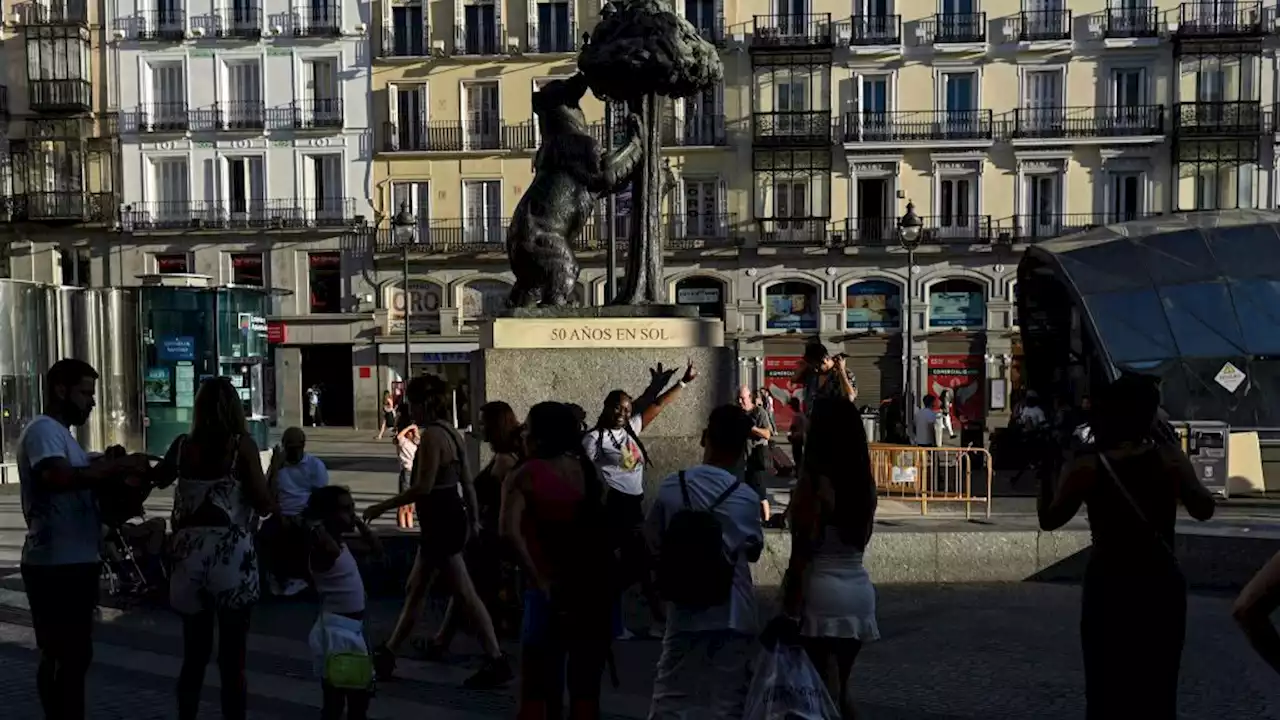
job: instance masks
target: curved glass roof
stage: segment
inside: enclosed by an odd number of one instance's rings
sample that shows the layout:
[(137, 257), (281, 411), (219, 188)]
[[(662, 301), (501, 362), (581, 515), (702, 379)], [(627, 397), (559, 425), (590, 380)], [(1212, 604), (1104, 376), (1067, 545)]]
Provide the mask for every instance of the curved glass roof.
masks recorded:
[[(1240, 367), (1259, 391), (1257, 383), (1274, 374), (1280, 381), (1280, 368), (1265, 367), (1280, 359), (1280, 212), (1239, 210), (1170, 215), (1099, 228), (1033, 245), (1026, 256), (1049, 265), (1075, 288), (1098, 336), (1115, 366), (1162, 375), (1166, 382), (1181, 374), (1191, 395), (1221, 393), (1214, 378), (1227, 361)], [(1229, 408), (1226, 415), (1236, 415), (1235, 403), (1219, 396)], [(1263, 420), (1253, 411), (1249, 424)], [(1247, 387), (1232, 395), (1250, 395)], [(1185, 413), (1182, 419), (1198, 419)], [(1222, 416), (1199, 419), (1227, 419)]]

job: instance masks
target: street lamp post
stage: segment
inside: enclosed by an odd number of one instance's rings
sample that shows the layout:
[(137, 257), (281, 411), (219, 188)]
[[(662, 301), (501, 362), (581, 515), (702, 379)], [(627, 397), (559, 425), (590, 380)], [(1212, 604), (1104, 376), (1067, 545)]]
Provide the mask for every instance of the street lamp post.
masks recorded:
[(915, 252), (922, 240), (922, 223), (920, 217), (916, 215), (913, 202), (908, 201), (906, 212), (899, 220), (898, 229), (900, 243), (907, 252), (907, 268), (904, 292), (906, 297), (905, 310), (905, 333), (903, 349), (903, 366), (904, 398), (908, 414), (914, 410), (912, 374), (913, 334), (913, 301), (912, 274), (915, 263)]
[[(617, 244), (615, 233), (617, 211), (615, 193), (609, 191), (606, 195), (605, 230), (606, 254), (606, 304), (612, 303), (617, 294), (618, 269)], [(614, 115), (614, 105), (613, 101), (606, 101), (605, 106), (605, 131), (604, 136), (606, 157), (612, 153), (614, 145), (614, 132), (616, 119)]]
[(392, 220), (393, 231), (396, 241), (400, 243), (402, 258), (402, 295), (404, 306), (402, 315), (403, 329), (404, 372), (403, 381), (405, 391), (411, 375), (411, 339), (410, 324), (411, 308), (409, 251), (416, 234), (416, 218), (410, 210), (407, 202), (402, 202), (399, 210)]

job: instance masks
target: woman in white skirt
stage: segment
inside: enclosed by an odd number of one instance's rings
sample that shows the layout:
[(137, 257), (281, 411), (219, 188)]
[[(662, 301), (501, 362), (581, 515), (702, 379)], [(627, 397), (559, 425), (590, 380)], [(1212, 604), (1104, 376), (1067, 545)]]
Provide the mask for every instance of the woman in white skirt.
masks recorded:
[(788, 511), (792, 530), (792, 552), (784, 583), (784, 614), (797, 620), (802, 643), (846, 720), (854, 717), (850, 672), (863, 643), (878, 639), (874, 587), (862, 561), (872, 531), (877, 497), (863, 425), (856, 405), (844, 398), (819, 400), (812, 413), (806, 439), (803, 468), (798, 469), (799, 480)]
[(366, 720), (373, 691), (373, 665), (364, 633), (365, 592), (361, 575), (354, 557), (342, 539), (344, 534), (358, 529), (376, 553), (381, 551), (377, 538), (357, 516), (353, 499), (348, 489), (340, 486), (328, 486), (314, 490), (304, 513), (311, 535), (309, 566), (320, 603), (320, 613), (309, 635), (314, 670), (322, 682), (323, 700), (321, 720), (341, 720), (345, 709), (347, 720)]

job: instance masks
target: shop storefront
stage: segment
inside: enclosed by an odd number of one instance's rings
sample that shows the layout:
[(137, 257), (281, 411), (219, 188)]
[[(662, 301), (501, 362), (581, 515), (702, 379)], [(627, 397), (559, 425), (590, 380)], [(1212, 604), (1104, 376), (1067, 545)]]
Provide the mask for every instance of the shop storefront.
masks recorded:
[(847, 356), (846, 365), (854, 373), (858, 386), (858, 406), (878, 407), (880, 401), (901, 392), (902, 386), (902, 345), (901, 286), (893, 282), (881, 280), (866, 280), (848, 286), (845, 295), (845, 328), (859, 334), (844, 341), (842, 350)]
[(966, 423), (985, 423), (987, 411), (986, 374), (986, 295), (984, 286), (968, 280), (954, 279), (934, 284), (928, 292), (928, 340), (925, 393), (937, 397), (946, 392), (951, 396), (953, 419), (958, 431)]

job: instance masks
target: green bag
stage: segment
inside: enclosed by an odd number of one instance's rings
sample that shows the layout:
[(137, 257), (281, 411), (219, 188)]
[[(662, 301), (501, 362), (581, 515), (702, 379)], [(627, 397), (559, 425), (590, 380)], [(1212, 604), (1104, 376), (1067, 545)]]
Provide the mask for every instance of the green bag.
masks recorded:
[(368, 690), (373, 687), (375, 675), (372, 657), (368, 653), (352, 652), (329, 652), (327, 629), (324, 618), (325, 614), (322, 609), (320, 617), (322, 638), (324, 653), (324, 681), (332, 687), (341, 690)]

